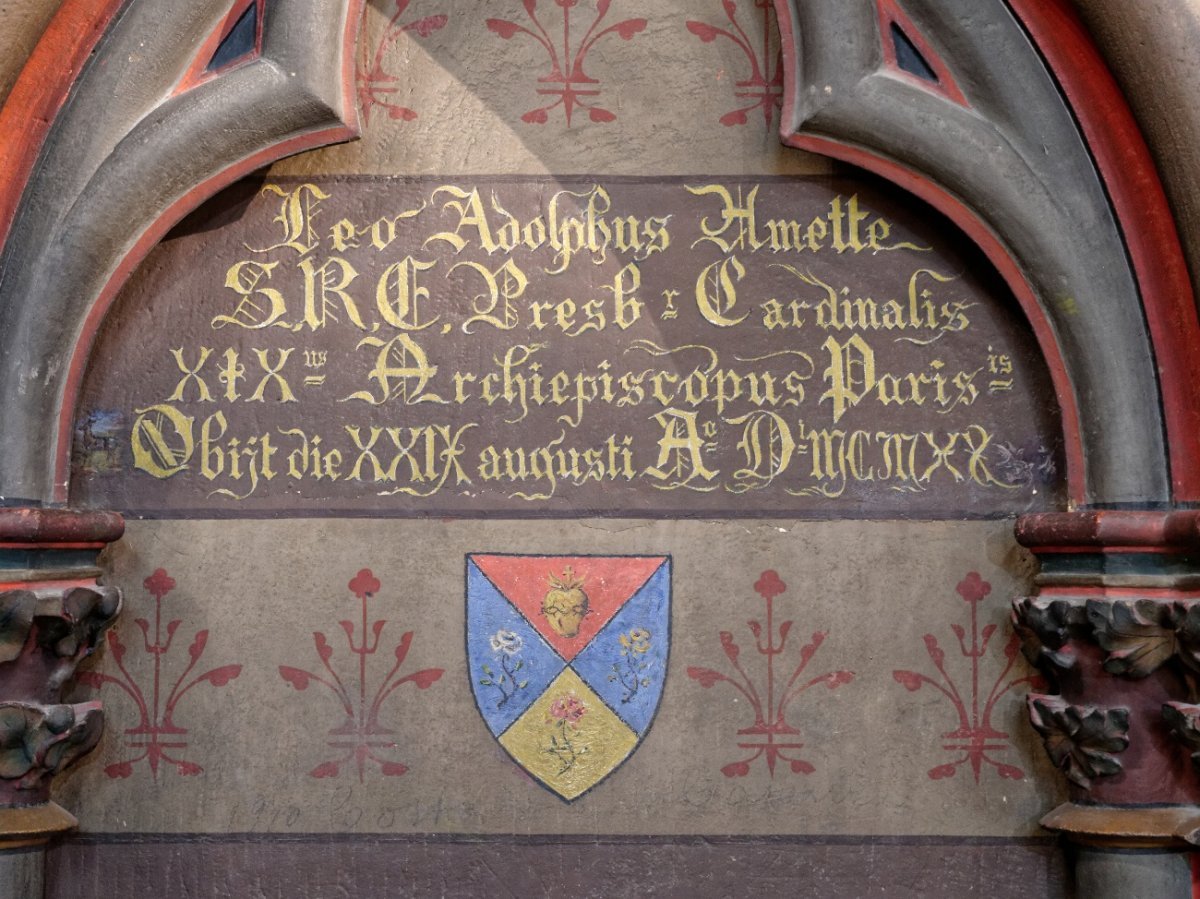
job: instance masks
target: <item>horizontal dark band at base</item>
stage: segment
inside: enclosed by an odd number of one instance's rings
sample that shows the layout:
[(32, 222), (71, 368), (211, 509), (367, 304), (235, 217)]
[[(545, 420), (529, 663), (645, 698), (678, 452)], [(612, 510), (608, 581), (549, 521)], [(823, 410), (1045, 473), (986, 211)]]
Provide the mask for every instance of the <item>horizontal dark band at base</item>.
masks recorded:
[(75, 836), (49, 850), (46, 869), (46, 899), (85, 899), (117, 895), (256, 896), (264, 899), (337, 896), (477, 897), (481, 896), (688, 897), (788, 896), (839, 899), (878, 896), (890, 899), (935, 899), (977, 895), (1000, 899), (1060, 899), (1068, 894), (1065, 856), (1054, 840), (953, 837), (882, 837), (532, 836), (285, 834), (93, 834)]

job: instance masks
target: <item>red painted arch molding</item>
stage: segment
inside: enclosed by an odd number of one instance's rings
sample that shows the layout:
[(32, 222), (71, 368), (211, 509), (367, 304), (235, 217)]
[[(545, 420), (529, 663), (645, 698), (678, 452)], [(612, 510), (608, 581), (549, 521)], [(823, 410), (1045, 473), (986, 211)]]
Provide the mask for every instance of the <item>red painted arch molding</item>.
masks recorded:
[(908, 191), (947, 216), (983, 251), (1013, 292), (1030, 322), (1052, 379), (1062, 415), (1069, 495), (1072, 503), (1081, 504), (1086, 500), (1083, 451), (1080, 437), (1079, 412), (1072, 385), (1052, 330), (1032, 289), (1018, 265), (992, 230), (964, 203), (914, 170), (862, 148), (819, 137), (785, 134), (782, 139), (787, 145), (847, 162), (877, 174)]
[(289, 155), (356, 138), (360, 133), (355, 85), (354, 54), (364, 11), (363, 0), (350, 0), (347, 11), (346, 28), (343, 38), (342, 94), (347, 120), (343, 126), (309, 132), (275, 144), (241, 160), (193, 187), (170, 206), (144, 231), (123, 258), (93, 302), (71, 356), (60, 407), (55, 454), (54, 500), (63, 503), (68, 501), (71, 445), (75, 412), (92, 347), (100, 326), (123, 285), (146, 256), (166, 235), (173, 226), (221, 190), (263, 166)]
[[(1134, 267), (1159, 367), (1175, 502), (1200, 502), (1200, 380), (1191, 376), (1188, 354), (1200, 343), (1200, 320), (1174, 220), (1147, 146), (1120, 90), (1081, 22), (1064, 0), (1008, 0), (1061, 85), (1106, 185)], [(43, 141), (82, 66), (120, 4), (115, 0), (78, 0), (64, 5), (37, 46), (0, 114), (0, 239), (6, 234)], [(1048, 325), (1025, 278), (996, 237), (970, 209), (917, 172), (864, 150), (822, 138), (785, 134), (785, 143), (853, 163), (884, 176), (925, 200), (955, 221), (989, 256), (1026, 309), (1051, 369), (1063, 411), (1072, 499), (1083, 501), (1083, 457), (1078, 434), (1079, 412)], [(95, 330), (124, 280), (170, 226), (231, 181), (283, 155), (356, 136), (356, 122), (344, 128), (315, 133), (265, 150), (192, 188), (142, 234), (93, 305), (85, 331), (75, 349), (62, 407), (57, 448), (56, 499), (65, 502), (71, 416)], [(349, 110), (354, 111), (352, 58), (362, 0), (351, 0), (345, 42), (343, 86)], [(791, 30), (782, 28), (783, 52), (795, 58)]]
[[(83, 68), (84, 63), (111, 22), (122, 0), (68, 0), (50, 25), (28, 61), (0, 115), (0, 247), (7, 234), (46, 137)], [(345, 116), (342, 125), (308, 132), (281, 141), (240, 160), (188, 190), (143, 229), (92, 302), (80, 334), (72, 350), (60, 404), (54, 459), (53, 501), (67, 503), (70, 449), (74, 412), (95, 335), (118, 292), (138, 264), (178, 221), (229, 184), (284, 156), (357, 137), (360, 133), (354, 79), (354, 52), (363, 16), (363, 0), (349, 0), (343, 37), (341, 86)], [(248, 4), (234, 2), (234, 12)], [(207, 43), (199, 55), (210, 49)]]
[(1200, 319), (1178, 232), (1160, 178), (1142, 134), (1121, 91), (1082, 22), (1066, 0), (1008, 0), (1049, 65), (1077, 119), (1106, 186), (1134, 268), (1158, 364), (1175, 502), (1200, 502), (1200, 383), (1191, 360), (1200, 344)]
[[(21, 72), (0, 113), (0, 249), (4, 244), (47, 136), (91, 54), (111, 23), (124, 0), (66, 0), (47, 28)], [(364, 0), (348, 0), (340, 77), (345, 117), (341, 126), (307, 132), (265, 148), (237, 162), (190, 189), (143, 230), (93, 301), (72, 353), (59, 410), (57, 442), (54, 448), (55, 479), (53, 501), (67, 502), (71, 424), (83, 376), (97, 329), (122, 285), (145, 256), (179, 220), (230, 183), (283, 156), (356, 137), (360, 134), (354, 80), (354, 52), (364, 12)], [(235, 1), (235, 9), (247, 5)]]
[[(1153, 160), (1124, 96), (1082, 22), (1064, 0), (1007, 0), (1058, 82), (1098, 168), (1131, 260), (1158, 366), (1174, 502), (1200, 502), (1200, 379), (1193, 374), (1188, 358), (1200, 344), (1200, 319), (1178, 232)], [(1085, 502), (1084, 461), (1079, 430), (1079, 408), (1049, 325), (1028, 281), (997, 237), (973, 210), (919, 172), (865, 148), (822, 137), (789, 133), (784, 122), (780, 136), (787, 145), (857, 165), (896, 183), (945, 214), (979, 245), (1009, 285), (1028, 316), (1049, 367), (1060, 402), (1064, 426), (1070, 496), (1074, 503)], [(795, 58), (796, 48), (785, 0), (776, 0), (784, 58)], [(784, 108), (796, 108), (793, 79), (785, 81)]]
[(21, 71), (0, 112), (0, 248), (4, 245), (24, 189), (51, 126), (93, 49), (121, 5), (122, 0), (67, 0), (54, 16)]

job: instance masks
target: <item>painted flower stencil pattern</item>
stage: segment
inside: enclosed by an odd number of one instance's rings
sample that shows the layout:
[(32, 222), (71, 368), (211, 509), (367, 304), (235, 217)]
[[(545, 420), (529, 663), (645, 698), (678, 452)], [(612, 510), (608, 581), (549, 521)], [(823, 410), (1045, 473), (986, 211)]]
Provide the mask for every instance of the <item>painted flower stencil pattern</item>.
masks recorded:
[(769, 127), (776, 113), (782, 106), (784, 87), (784, 67), (772, 0), (753, 0), (753, 9), (761, 19), (760, 35), (752, 36), (738, 19), (739, 0), (722, 0), (722, 7), (728, 25), (717, 25), (697, 20), (689, 20), (686, 24), (688, 31), (707, 44), (722, 40), (729, 41), (742, 52), (748, 65), (747, 77), (734, 81), (733, 92), (737, 107), (722, 115), (719, 120), (723, 126), (747, 125), (751, 114), (760, 110), (765, 125)]
[[(576, 110), (586, 110), (591, 123), (607, 123), (616, 119), (616, 113), (596, 103), (601, 93), (600, 80), (588, 74), (584, 67), (590, 53), (601, 40), (609, 36), (628, 41), (647, 28), (646, 18), (631, 18), (601, 27), (611, 8), (612, 0), (596, 0), (595, 16), (579, 39), (573, 37), (572, 10), (589, 11), (590, 7), (577, 0), (556, 0), (539, 8), (538, 0), (523, 0), (523, 6), (529, 22), (528, 26), (507, 19), (489, 18), (486, 22), (488, 29), (503, 39), (525, 38), (535, 41), (546, 53), (549, 70), (537, 79), (537, 94), (553, 101), (525, 112), (520, 118), (526, 123), (545, 124), (554, 110), (562, 108), (568, 128)], [(561, 31), (553, 19), (561, 14)]]
[(279, 666), (279, 675), (297, 691), (304, 691), (314, 684), (321, 685), (333, 695), (344, 717), (341, 724), (328, 731), (327, 745), (337, 753), (337, 757), (323, 762), (308, 773), (315, 778), (338, 777), (346, 766), (354, 766), (360, 783), (364, 781), (367, 762), (373, 762), (384, 776), (400, 776), (408, 771), (407, 765), (387, 757), (398, 748), (394, 730), (383, 722), (384, 703), (400, 688), (409, 684), (419, 690), (427, 690), (443, 676), (442, 668), (428, 668), (401, 675), (401, 670), (413, 643), (414, 631), (404, 632), (392, 653), (394, 661), (385, 675), (373, 684), (368, 661), (378, 653), (387, 620), (369, 620), (368, 604), (378, 593), (382, 585), (369, 569), (362, 569), (349, 583), (348, 588), (360, 602), (361, 622), (343, 620), (338, 623), (346, 638), (348, 651), (357, 661), (348, 672), (331, 663), (336, 651), (324, 632), (313, 632), (315, 648), (323, 670), (316, 672), (289, 666)]
[(935, 635), (925, 633), (923, 640), (927, 654), (938, 674), (934, 677), (918, 671), (900, 669), (893, 672), (894, 680), (912, 693), (928, 688), (943, 695), (953, 709), (957, 727), (942, 734), (942, 749), (957, 756), (954, 760), (935, 766), (927, 772), (932, 781), (954, 777), (961, 767), (967, 765), (977, 785), (986, 764), (1002, 778), (1021, 781), (1025, 776), (1024, 770), (993, 757), (1012, 748), (1010, 735), (994, 725), (999, 702), (1015, 687), (1026, 683), (1036, 689), (1044, 684), (1040, 676), (1014, 674), (1020, 649), (1020, 636), (1015, 632), (1005, 641), (1001, 655), (1004, 663), (990, 683), (986, 678), (986, 662), (998, 627), (996, 623), (981, 624), (980, 607), (993, 588), (976, 572), (969, 572), (955, 590), (969, 608), (969, 625), (954, 623), (949, 627), (955, 635), (961, 657), (968, 661), (970, 678), (955, 677), (955, 670)]
[(154, 599), (153, 621), (142, 617), (133, 618), (133, 623), (143, 637), (140, 648), (135, 641), (131, 648), (141, 650), (153, 660), (148, 683), (136, 677), (126, 662), (130, 649), (123, 641), (115, 628), (108, 631), (107, 638), (110, 655), (120, 674), (115, 675), (95, 671), (79, 672), (76, 678), (80, 683), (99, 688), (111, 685), (120, 689), (136, 704), (139, 722), (125, 731), (126, 746), (135, 752), (134, 757), (110, 764), (103, 770), (110, 779), (131, 777), (138, 762), (146, 761), (153, 780), (157, 781), (160, 767), (168, 765), (184, 776), (197, 776), (205, 770), (199, 763), (178, 757), (189, 745), (188, 729), (176, 723), (175, 716), (183, 699), (196, 687), (205, 684), (217, 688), (224, 687), (241, 675), (242, 665), (227, 664), (194, 675), (195, 670), (206, 650), (210, 633), (207, 629), (197, 630), (187, 650), (188, 661), (172, 681), (168, 672), (172, 666), (168, 660), (183, 619), (163, 617), (163, 601), (176, 588), (176, 581), (161, 567), (143, 581), (144, 588)]
[(753, 587), (765, 603), (765, 619), (747, 621), (758, 654), (766, 659), (765, 678), (758, 682), (747, 673), (747, 666), (741, 657), (741, 648), (731, 631), (720, 631), (719, 642), (733, 673), (724, 673), (708, 667), (688, 666), (687, 675), (706, 689), (721, 683), (726, 684), (742, 695), (754, 715), (754, 723), (737, 731), (737, 748), (745, 757), (722, 766), (721, 771), (726, 777), (744, 777), (750, 774), (752, 763), (764, 758), (769, 776), (774, 777), (778, 761), (787, 762), (793, 774), (811, 774), (816, 768), (796, 753), (806, 745), (799, 739), (801, 732), (788, 719), (790, 705), (811, 689), (821, 685), (832, 691), (852, 682), (855, 676), (852, 671), (840, 670), (805, 678), (804, 672), (827, 637), (827, 632), (815, 631), (808, 643), (800, 648), (799, 657), (788, 676), (776, 669), (776, 660), (785, 654), (794, 622), (786, 619), (776, 627), (774, 617), (774, 600), (788, 589), (775, 570), (763, 571)]
[[(391, 51), (406, 34), (424, 38), (443, 28), (449, 19), (446, 14), (435, 14), (407, 22), (401, 21), (413, 0), (395, 0), (396, 11), (387, 24), (384, 31), (357, 70), (357, 94), (364, 121), (369, 124), (373, 107), (379, 107), (385, 111), (390, 119), (408, 122), (416, 119), (419, 115), (416, 111), (395, 101), (395, 96), (401, 89), (401, 78), (387, 69), (388, 58)], [(368, 46), (364, 39), (363, 46)]]

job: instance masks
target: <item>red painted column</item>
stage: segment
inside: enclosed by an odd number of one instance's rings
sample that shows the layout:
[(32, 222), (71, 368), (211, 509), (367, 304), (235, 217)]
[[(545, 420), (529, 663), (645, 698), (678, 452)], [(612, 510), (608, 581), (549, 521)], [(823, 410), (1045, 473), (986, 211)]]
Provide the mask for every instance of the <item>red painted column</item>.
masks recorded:
[[(1041, 823), (1078, 846), (1080, 878), (1095, 872), (1100, 895), (1191, 897), (1188, 851), (1200, 845), (1200, 511), (1152, 512), (1095, 511), (1030, 515), (1018, 520), (1017, 537), (1041, 562), (1036, 595), (1014, 601), (1013, 623), (1023, 639), (1026, 657), (1046, 675), (1052, 691), (1028, 696), (1030, 720), (1043, 739), (1050, 758), (1069, 781), (1070, 801), (1048, 814)], [(1116, 864), (1116, 852), (1162, 854), (1153, 865)]]
[(97, 553), (123, 534), (124, 522), (116, 513), (39, 509), (0, 508), (0, 849), (6, 852), (42, 844), (78, 823), (71, 814), (49, 800), (52, 776), (94, 747), (100, 737), (104, 717), (99, 702), (65, 703), (62, 696), (78, 665), (94, 648), (119, 611), (122, 597), (116, 588), (98, 585)]

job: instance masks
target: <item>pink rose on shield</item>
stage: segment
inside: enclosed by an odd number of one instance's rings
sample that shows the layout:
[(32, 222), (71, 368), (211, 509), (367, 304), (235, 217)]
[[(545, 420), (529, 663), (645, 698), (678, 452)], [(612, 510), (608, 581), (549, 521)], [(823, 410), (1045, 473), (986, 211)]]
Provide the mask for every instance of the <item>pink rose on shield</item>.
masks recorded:
[(577, 727), (579, 721), (588, 709), (574, 694), (556, 698), (550, 708), (550, 714), (552, 718), (565, 722), (573, 727)]

